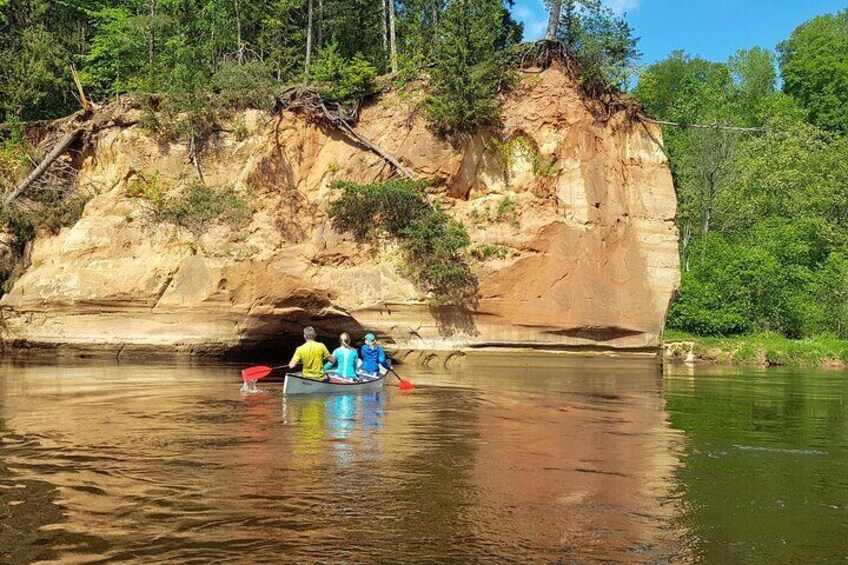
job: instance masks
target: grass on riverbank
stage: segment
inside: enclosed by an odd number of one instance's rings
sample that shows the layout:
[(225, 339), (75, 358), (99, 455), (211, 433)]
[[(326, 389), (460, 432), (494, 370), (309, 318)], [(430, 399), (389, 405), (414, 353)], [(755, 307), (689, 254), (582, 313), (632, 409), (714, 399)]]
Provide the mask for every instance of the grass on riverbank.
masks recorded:
[(685, 360), (690, 351), (694, 354), (695, 360), (723, 364), (774, 366), (818, 366), (848, 368), (848, 341), (826, 336), (799, 340), (792, 340), (776, 334), (768, 333), (728, 337), (710, 337), (696, 336), (678, 331), (670, 330), (665, 333), (665, 356), (673, 360)]

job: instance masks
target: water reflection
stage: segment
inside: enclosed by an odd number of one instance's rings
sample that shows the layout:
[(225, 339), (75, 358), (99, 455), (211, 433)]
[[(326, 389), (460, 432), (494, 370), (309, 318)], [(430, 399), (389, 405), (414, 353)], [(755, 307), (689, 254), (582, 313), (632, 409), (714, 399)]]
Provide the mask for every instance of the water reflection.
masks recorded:
[(843, 563), (848, 561), (848, 379), (844, 373), (822, 371), (701, 368), (694, 378), (676, 367), (669, 369), (665, 393), (672, 426), (685, 432), (688, 438), (683, 463), (675, 473), (687, 512), (679, 518), (692, 530), (693, 547), (699, 561), (710, 563)]
[[(229, 367), (0, 366), (0, 437), (5, 471), (0, 472), (0, 519), (18, 529), (0, 529), (0, 561), (171, 563), (217, 562), (286, 563), (588, 563), (737, 562), (768, 554), (776, 562), (811, 562), (844, 556), (848, 452), (845, 381), (771, 381), (752, 374), (660, 374), (652, 364), (568, 361), (558, 356), (517, 357), (511, 354), (462, 358), (448, 374), (404, 367), (404, 375), (418, 385), (415, 394), (400, 395), (395, 388), (359, 395), (282, 397), (279, 384), (263, 384), (264, 394), (240, 395), (237, 371)], [(780, 538), (793, 550), (779, 549)]]
[(319, 454), (323, 451), (325, 441), (329, 441), (338, 466), (347, 467), (359, 461), (380, 459), (379, 443), (376, 434), (372, 433), (383, 427), (386, 393), (379, 391), (359, 394), (344, 394), (311, 396), (307, 395), (282, 398), (282, 424), (292, 428), (299, 439), (293, 452), (300, 457)]

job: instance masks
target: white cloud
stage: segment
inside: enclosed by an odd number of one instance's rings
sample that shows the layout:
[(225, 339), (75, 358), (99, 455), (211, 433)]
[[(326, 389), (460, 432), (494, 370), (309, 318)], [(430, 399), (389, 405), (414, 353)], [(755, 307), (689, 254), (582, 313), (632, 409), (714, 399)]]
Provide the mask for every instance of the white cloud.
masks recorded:
[(626, 12), (632, 12), (638, 9), (640, 0), (607, 0), (606, 2), (612, 11), (618, 15), (622, 15)]

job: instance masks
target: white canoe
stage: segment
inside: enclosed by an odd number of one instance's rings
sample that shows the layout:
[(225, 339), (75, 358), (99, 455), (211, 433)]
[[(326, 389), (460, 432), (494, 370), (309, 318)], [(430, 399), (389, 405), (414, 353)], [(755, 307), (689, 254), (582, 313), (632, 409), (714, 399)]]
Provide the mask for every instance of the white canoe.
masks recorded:
[(328, 394), (343, 393), (350, 394), (367, 391), (380, 390), (385, 384), (386, 374), (376, 375), (365, 380), (355, 381), (340, 378), (331, 375), (327, 381), (320, 381), (304, 378), (301, 373), (286, 373), (283, 392), (285, 395), (304, 394)]

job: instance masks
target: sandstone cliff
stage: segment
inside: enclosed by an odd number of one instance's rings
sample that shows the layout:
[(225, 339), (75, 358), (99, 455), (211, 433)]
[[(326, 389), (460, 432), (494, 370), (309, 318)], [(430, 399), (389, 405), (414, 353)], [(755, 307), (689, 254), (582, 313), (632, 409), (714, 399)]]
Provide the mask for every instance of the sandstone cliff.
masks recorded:
[(127, 188), (137, 175), (155, 171), (178, 186), (195, 178), (184, 143), (165, 143), (152, 138), (139, 126), (106, 129), (97, 134), (82, 163), (79, 180), (100, 188), (75, 226), (35, 240), (29, 268), (0, 302), (5, 345), (130, 351), (147, 350), (215, 354), (274, 342), (309, 322), (324, 332), (371, 330), (404, 346), (519, 345), (634, 349), (658, 347), (669, 302), (679, 283), (675, 192), (656, 126), (631, 121), (623, 112), (599, 123), (565, 73), (553, 68), (526, 78), (504, 101), (501, 132), (478, 134), (458, 148), (433, 136), (420, 112), (421, 92), (412, 87), (386, 95), (363, 111), (357, 129), (398, 158), (419, 177), (438, 179), (432, 195), (466, 225), (478, 252), (469, 260), (480, 285), (477, 299), (470, 306), (435, 308), (407, 277), (390, 242), (378, 249), (358, 245), (347, 235), (333, 232), (326, 213), (336, 178), (367, 182), (385, 178), (392, 172), (380, 158), (339, 134), (289, 112), (276, 116), (247, 111), (240, 118), (240, 131), (215, 133), (201, 156), (208, 184), (236, 186), (253, 204), (254, 216), (240, 228), (216, 223), (198, 235), (172, 225), (152, 222), (139, 199), (127, 197)]

